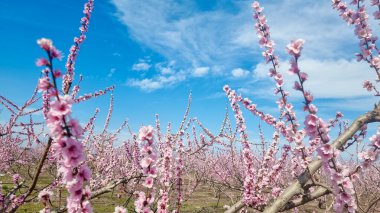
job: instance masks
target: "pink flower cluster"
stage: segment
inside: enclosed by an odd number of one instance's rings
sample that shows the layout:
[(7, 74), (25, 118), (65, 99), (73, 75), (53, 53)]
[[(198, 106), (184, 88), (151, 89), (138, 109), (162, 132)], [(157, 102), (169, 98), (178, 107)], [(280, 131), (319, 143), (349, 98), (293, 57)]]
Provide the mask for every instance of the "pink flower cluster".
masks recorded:
[(302, 48), (303, 48), (303, 44), (306, 42), (302, 39), (298, 39), (294, 41), (293, 41), (289, 44), (287, 46), (287, 50), (290, 55), (295, 56), (293, 57), (297, 60), (300, 57)]
[[(342, 171), (347, 171), (335, 158), (339, 155), (339, 151), (327, 144), (330, 140), (329, 134), (330, 128), (323, 120), (316, 115), (318, 109), (312, 104), (313, 98), (310, 92), (305, 91), (304, 84), (308, 77), (306, 73), (301, 72), (298, 66), (298, 60), (301, 55), (302, 48), (304, 43), (303, 39), (299, 39), (291, 42), (287, 47), (288, 53), (293, 57), (290, 61), (291, 67), (289, 71), (290, 74), (296, 74), (298, 78), (294, 85), (294, 89), (299, 90), (303, 94), (305, 102), (304, 103), (304, 110), (309, 112), (304, 121), (306, 134), (310, 137), (312, 147), (310, 147), (309, 152), (318, 144), (319, 138), (323, 143), (317, 150), (318, 153), (322, 160), (325, 169), (331, 178), (331, 182), (334, 188), (334, 193), (337, 198), (334, 207), (337, 212), (342, 212), (347, 205), (350, 212), (355, 211), (356, 207), (354, 196), (354, 189), (351, 180), (342, 173)], [(306, 152), (307, 150), (303, 147), (302, 142), (303, 137), (300, 131), (295, 134), (295, 140), (297, 145), (302, 148), (302, 157), (306, 164), (308, 162)], [(307, 164), (302, 166), (306, 169)]]
[(182, 175), (184, 166), (183, 157), (184, 150), (183, 145), (182, 137), (184, 133), (183, 134), (183, 131), (179, 132), (180, 136), (178, 143), (178, 149), (176, 161), (176, 173), (175, 171), (176, 179), (177, 197), (177, 209), (172, 211), (174, 212), (172, 213), (179, 213), (183, 201), (182, 188)]
[(74, 71), (75, 63), (80, 47), (83, 42), (86, 38), (85, 34), (88, 30), (89, 23), (92, 11), (93, 11), (94, 1), (92, 0), (88, 0), (88, 1), (84, 6), (83, 14), (86, 16), (81, 19), (80, 35), (79, 38), (75, 37), (74, 40), (74, 45), (72, 45), (70, 49), (70, 53), (68, 56), (66, 64), (67, 73), (64, 75), (63, 80), (63, 91), (67, 91), (71, 84), (73, 80)]
[(367, 80), (363, 82), (363, 88), (364, 88), (369, 92), (375, 91), (374, 92), (375, 94), (373, 95), (378, 96), (380, 96), (380, 91), (378, 91), (376, 87), (368, 80)]
[(380, 127), (379, 127), (376, 133), (371, 137), (369, 139), (371, 143), (371, 149), (359, 153), (359, 158), (363, 160), (362, 166), (365, 168), (366, 168), (377, 160), (379, 159), (380, 155)]
[(245, 171), (244, 190), (244, 199), (245, 203), (249, 206), (253, 206), (262, 201), (258, 198), (254, 189), (254, 177), (255, 171), (253, 163), (254, 163), (253, 158), (254, 158), (250, 147), (248, 136), (245, 131), (246, 129), (246, 124), (238, 103), (242, 100), (241, 96), (237, 96), (235, 91), (230, 89), (229, 85), (225, 85), (223, 89), (227, 95), (232, 109), (234, 111), (234, 115), (236, 122), (237, 127), (240, 134), (240, 138), (243, 144), (243, 158)]
[[(141, 150), (141, 154), (142, 158), (140, 162), (141, 167), (143, 171), (143, 175), (145, 176), (144, 182), (142, 185), (148, 189), (152, 189), (154, 184), (154, 180), (157, 176), (156, 165), (157, 156), (153, 144), (154, 140), (153, 139), (153, 133), (154, 131), (152, 126), (142, 126), (139, 131), (139, 138), (141, 143), (146, 142), (142, 146)], [(136, 212), (142, 212), (146, 213), (153, 212), (151, 209), (151, 205), (154, 201), (155, 196), (154, 195), (154, 191), (150, 190), (146, 195), (143, 191), (136, 192), (137, 198), (135, 201), (135, 208)]]
[(300, 71), (298, 64), (298, 60), (301, 55), (302, 48), (305, 41), (301, 39), (298, 39), (293, 41), (289, 44), (287, 46), (288, 53), (293, 57), (290, 61), (291, 67), (289, 71), (290, 74), (294, 74), (298, 76), (298, 80), (294, 84), (294, 89), (299, 91), (303, 93), (304, 99), (304, 110), (310, 112), (306, 117), (304, 122), (305, 126), (305, 131), (312, 141), (316, 138), (320, 137), (325, 144), (330, 140), (328, 133), (329, 133), (329, 128), (327, 124), (320, 118), (316, 114), (318, 110), (316, 106), (312, 104), (313, 98), (312, 94), (304, 89), (304, 84), (307, 79), (307, 74)]
[[(92, 212), (91, 206), (88, 200), (90, 193), (89, 189), (83, 190), (83, 184), (91, 179), (91, 171), (85, 164), (85, 158), (83, 144), (78, 140), (82, 138), (83, 130), (77, 120), (70, 117), (73, 101), (70, 95), (59, 95), (56, 84), (57, 75), (54, 75), (52, 66), (53, 52), (52, 50), (56, 50), (51, 41), (44, 38), (37, 41), (37, 43), (48, 53), (49, 58), (49, 62), (47, 65), (48, 71), (43, 79), (39, 81), (39, 89), (47, 95), (48, 100), (52, 100), (47, 108), (46, 123), (50, 131), (50, 135), (54, 141), (53, 146), (54, 157), (59, 161), (59, 166), (58, 171), (62, 176), (62, 181), (65, 185), (69, 193), (67, 200), (67, 206), (68, 212)], [(46, 82), (49, 71), (54, 82), (50, 85)]]
[(314, 114), (308, 114), (305, 119), (304, 123), (306, 132), (311, 139), (316, 139), (314, 138), (320, 137), (323, 142), (326, 143), (330, 141), (330, 137), (328, 133), (329, 133), (330, 130), (327, 124), (320, 118)]
[(170, 183), (172, 176), (172, 157), (173, 153), (172, 152), (173, 150), (171, 142), (171, 136), (169, 133), (166, 138), (165, 145), (166, 145), (163, 151), (163, 155), (161, 161), (161, 165), (160, 172), (161, 176), (160, 179), (163, 185), (163, 189), (160, 190), (160, 194), (161, 198), (157, 203), (157, 212), (160, 213), (165, 213), (169, 212), (169, 197)]
[[(263, 190), (269, 186), (273, 183), (274, 179), (271, 179), (274, 177), (273, 174), (269, 174), (274, 170), (275, 170), (272, 166), (274, 165), (275, 161), (275, 157), (278, 151), (279, 133), (275, 131), (272, 137), (273, 141), (272, 143), (263, 157), (260, 167), (257, 172), (257, 180), (255, 184), (256, 197), (255, 199), (257, 203), (257, 205), (265, 205), (266, 203), (265, 202), (269, 199), (264, 199), (264, 195)], [(282, 166), (276, 164), (275, 168), (278, 169)], [(278, 196), (276, 192), (275, 194)]]
[[(266, 60), (268, 62), (266, 63), (272, 62), (274, 66), (278, 66), (279, 62), (278, 60), (278, 56), (274, 54), (274, 47), (275, 43), (274, 42), (270, 37), (269, 26), (267, 25), (267, 21), (265, 15), (262, 14), (263, 8), (259, 6), (261, 5), (256, 1), (252, 3), (251, 7), (252, 7), (254, 11), (254, 15), (253, 16), (256, 21), (255, 27), (256, 31), (257, 34), (260, 40), (259, 39), (259, 43), (263, 48), (264, 46), (265, 50), (262, 54)], [(281, 78), (278, 74), (277, 78), (281, 79)]]
[(53, 197), (53, 192), (45, 189), (41, 191), (38, 195), (39, 200), (40, 200), (45, 207), (39, 212), (41, 213), (45, 213), (46, 211), (46, 213), (50, 212), (50, 202), (52, 195)]
[(82, 101), (88, 100), (92, 98), (96, 98), (97, 97), (105, 94), (110, 91), (113, 91), (114, 90), (114, 86), (110, 86), (112, 87), (108, 87), (103, 90), (100, 90), (93, 93), (85, 94), (81, 96), (80, 96), (76, 99), (73, 100), (75, 101), (73, 102), (78, 103)]
[[(264, 47), (265, 51), (262, 53), (268, 64), (270, 61), (273, 67), (269, 71), (268, 75), (275, 80), (276, 84), (275, 94), (280, 94), (281, 98), (276, 102), (281, 110), (283, 108), (281, 117), (285, 117), (286, 121), (290, 121), (290, 126), (289, 130), (293, 132), (292, 135), (296, 131), (298, 124), (294, 122), (296, 121), (296, 117), (292, 104), (288, 103), (287, 96), (290, 94), (282, 88), (284, 82), (283, 75), (277, 71), (279, 64), (278, 56), (274, 52), (274, 43), (270, 36), (269, 27), (265, 15), (262, 14), (263, 9), (256, 0), (252, 5), (254, 12), (254, 18), (256, 21), (255, 25), (256, 33), (259, 38), (259, 42), (260, 46)], [(298, 42), (293, 45), (288, 47), (289, 51), (297, 55), (301, 51), (302, 42)]]
[(340, 153), (337, 149), (328, 144), (325, 144), (317, 149), (317, 151), (323, 163), (324, 170), (327, 172), (330, 178), (330, 181), (333, 187), (333, 193), (336, 197), (334, 205), (335, 212), (345, 212), (346, 210), (349, 212), (356, 212), (357, 206), (355, 200), (355, 192), (351, 178), (349, 174), (349, 171), (347, 167), (339, 163), (337, 159)]
[[(340, 12), (340, 16), (349, 24), (355, 25), (355, 35), (359, 38), (359, 43), (360, 53), (356, 54), (358, 61), (364, 60), (369, 63), (371, 67), (375, 69), (378, 79), (380, 79), (380, 58), (378, 50), (376, 46), (377, 37), (373, 35), (372, 30), (369, 25), (368, 18), (369, 20), (369, 15), (367, 14), (365, 6), (361, 6), (360, 4), (364, 0), (354, 0), (350, 3), (356, 6), (356, 10), (349, 9), (347, 4), (341, 0), (332, 0), (332, 7)], [(375, 11), (374, 16), (376, 19), (380, 19), (380, 11)], [(372, 5), (378, 5), (378, 0), (372, 1)], [(377, 54), (374, 53), (376, 50)]]
[[(45, 38), (42, 38), (38, 40), (37, 43), (41, 48), (47, 52), (50, 52), (49, 57), (54, 58), (61, 59), (62, 55), (60, 51), (53, 46), (53, 42), (49, 39)], [(43, 58), (41, 58), (37, 60), (36, 65), (39, 66), (46, 66), (50, 63), (47, 59)]]

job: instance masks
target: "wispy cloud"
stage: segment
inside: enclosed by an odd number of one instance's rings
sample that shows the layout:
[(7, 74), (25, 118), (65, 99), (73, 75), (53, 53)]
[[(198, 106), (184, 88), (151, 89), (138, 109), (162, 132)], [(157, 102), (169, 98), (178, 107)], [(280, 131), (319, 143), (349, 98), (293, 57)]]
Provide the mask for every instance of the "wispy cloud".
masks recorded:
[(192, 73), (193, 76), (198, 77), (202, 77), (208, 74), (210, 69), (209, 67), (198, 67), (194, 69)]
[[(157, 66), (158, 74), (138, 81), (156, 85), (148, 88), (162, 88), (163, 84), (157, 83), (162, 78), (171, 78), (180, 79), (171, 82), (177, 82), (196, 77), (211, 76), (215, 78), (235, 78), (240, 80), (243, 85), (250, 85), (256, 87), (254, 91), (268, 94), (268, 88), (260, 88), (250, 83), (263, 80), (259, 77), (266, 76), (267, 69), (262, 64), (258, 64), (262, 59), (253, 26), (252, 14), (249, 1), (234, 1), (232, 9), (217, 7), (211, 10), (200, 10), (196, 3), (184, 1), (180, 3), (174, 0), (157, 1), (149, 0), (145, 1), (135, 0), (111, 0), (117, 10), (117, 17), (127, 28), (132, 38), (143, 46), (150, 48), (169, 61), (175, 61), (176, 69), (171, 66)], [(276, 51), (282, 58), (286, 58), (285, 47), (292, 39), (301, 38), (306, 40), (301, 68), (309, 74), (310, 78), (306, 85), (317, 97), (328, 98), (338, 98), (364, 96), (368, 95), (361, 87), (362, 81), (366, 79), (374, 79), (365, 63), (357, 63), (352, 60), (357, 49), (357, 42), (353, 33), (353, 28), (347, 25), (331, 7), (331, 3), (327, 1), (301, 0), (287, 0), (281, 1), (269, 0), (262, 3), (272, 32), (271, 36), (276, 43)], [(176, 78), (175, 69), (184, 70), (181, 78)], [(286, 71), (287, 64), (282, 65), (282, 71)], [(250, 79), (250, 71), (254, 72), (254, 77)], [(248, 66), (254, 69), (246, 70)]]
[(243, 78), (248, 76), (250, 72), (247, 70), (240, 68), (236, 68), (232, 70), (231, 73), (234, 78)]
[[(374, 71), (372, 71), (366, 63), (360, 63), (355, 60), (347, 60), (343, 59), (337, 60), (326, 60), (304, 59), (301, 57), (299, 64), (301, 71), (307, 72), (309, 77), (305, 84), (305, 88), (311, 91), (316, 98), (346, 98), (372, 95), (362, 88), (363, 81), (365, 80), (374, 78)], [(280, 69), (281, 72), (284, 73), (285, 84), (285, 88), (292, 93), (292, 96), (300, 97), (300, 93), (292, 89), (293, 83), (296, 79), (296, 76), (287, 75), (287, 71), (290, 66), (288, 62), (284, 62)], [(269, 68), (269, 66), (265, 64), (261, 63), (256, 66), (254, 73), (255, 80), (268, 81), (267, 75)], [(258, 95), (264, 91), (266, 91), (272, 92), (273, 90), (267, 88), (263, 88)], [(268, 92), (265, 92), (264, 96), (268, 95)]]
[(249, 4), (244, 5), (248, 8), (243, 13), (241, 9), (242, 2), (236, 2), (236, 11), (228, 11), (224, 9), (218, 9), (210, 11), (199, 11), (194, 3), (188, 2), (181, 2), (181, 4), (173, 0), (160, 1), (116, 0), (112, 0), (117, 9), (117, 15), (120, 21), (127, 26), (132, 37), (143, 45), (149, 47), (165, 57), (169, 60), (175, 60), (186, 68), (222, 66), (227, 67), (236, 63), (235, 59), (248, 53), (242, 50), (233, 43), (236, 29), (243, 23), (249, 23), (251, 20), (251, 14), (249, 11)]

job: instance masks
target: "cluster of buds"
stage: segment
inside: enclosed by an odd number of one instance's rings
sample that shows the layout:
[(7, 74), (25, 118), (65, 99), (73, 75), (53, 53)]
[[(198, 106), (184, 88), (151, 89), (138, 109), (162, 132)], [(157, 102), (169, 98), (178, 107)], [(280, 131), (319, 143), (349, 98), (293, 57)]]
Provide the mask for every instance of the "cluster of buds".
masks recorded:
[(142, 158), (140, 162), (140, 165), (142, 169), (143, 175), (145, 176), (144, 181), (142, 185), (146, 188), (151, 190), (147, 193), (142, 191), (136, 192), (137, 198), (135, 201), (135, 209), (138, 213), (142, 212), (147, 213), (153, 212), (151, 209), (151, 205), (153, 204), (155, 197), (154, 190), (152, 189), (154, 184), (155, 179), (157, 176), (156, 166), (157, 156), (153, 144), (154, 140), (153, 139), (153, 133), (154, 131), (152, 126), (142, 126), (139, 131), (139, 138), (142, 145), (140, 154)]

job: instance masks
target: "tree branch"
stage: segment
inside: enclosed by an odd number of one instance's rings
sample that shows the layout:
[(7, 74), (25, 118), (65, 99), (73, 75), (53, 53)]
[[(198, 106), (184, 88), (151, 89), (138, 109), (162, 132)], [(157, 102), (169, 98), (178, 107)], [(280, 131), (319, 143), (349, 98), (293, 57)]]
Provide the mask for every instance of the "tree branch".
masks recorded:
[[(322, 161), (318, 159), (311, 162), (306, 170), (299, 176), (297, 181), (292, 184), (272, 203), (265, 208), (264, 213), (274, 213), (278, 212), (283, 209), (286, 204), (291, 200), (291, 198), (297, 194), (301, 193), (304, 186), (314, 173), (320, 169), (322, 165)], [(339, 149), (345, 145), (361, 127), (365, 124), (376, 122), (380, 122), (380, 104), (377, 104), (373, 110), (357, 118), (345, 132), (338, 136), (338, 138), (333, 141), (331, 145), (334, 149)], [(226, 213), (232, 213), (238, 211), (245, 206), (243, 201), (241, 200), (225, 212)]]
[[(107, 193), (112, 192), (113, 189), (119, 185), (123, 183), (127, 183), (131, 180), (137, 178), (141, 178), (141, 175), (137, 176), (134, 176), (127, 179), (124, 178), (113, 180), (110, 182), (105, 186), (104, 187), (97, 190), (92, 193), (89, 199), (90, 200), (94, 199), (94, 198), (98, 197), (103, 194)], [(56, 212), (62, 213), (67, 211), (67, 208), (65, 207), (61, 208)]]
[(300, 198), (288, 202), (281, 210), (281, 211), (285, 211), (291, 209), (305, 204), (320, 197), (331, 193), (332, 192), (323, 187), (320, 187), (310, 194), (303, 196)]
[[(44, 152), (42, 158), (41, 158), (34, 175), (32, 183), (28, 190), (23, 196), (23, 202), (25, 201), (28, 196), (32, 193), (35, 188), (37, 184), (38, 179), (45, 161), (48, 153), (53, 140), (50, 136)], [(11, 209), (10, 212), (12, 213), (16, 211), (19, 207), (21, 205), (17, 205)]]
[[(292, 197), (301, 191), (303, 187), (313, 174), (321, 168), (322, 164), (322, 160), (315, 160), (309, 164), (308, 168), (299, 176), (298, 180), (291, 185), (270, 205), (265, 208), (264, 213), (275, 213), (280, 211), (286, 203), (288, 203)], [(375, 122), (380, 122), (380, 105), (375, 105), (375, 109), (357, 118), (346, 131), (337, 138), (331, 145), (334, 149), (339, 149), (345, 145), (350, 138), (352, 138), (355, 133), (365, 124)]]

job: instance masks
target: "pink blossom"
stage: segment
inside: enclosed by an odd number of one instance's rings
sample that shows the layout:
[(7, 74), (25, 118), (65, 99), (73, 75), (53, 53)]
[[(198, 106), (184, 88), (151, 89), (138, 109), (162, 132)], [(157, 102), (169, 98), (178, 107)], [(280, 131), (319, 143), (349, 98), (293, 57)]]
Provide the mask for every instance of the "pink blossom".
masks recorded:
[(82, 165), (81, 167), (80, 165), (78, 176), (84, 180), (82, 181), (89, 181), (91, 177), (91, 170), (89, 169), (90, 168), (84, 165)]
[(71, 128), (71, 134), (74, 136), (78, 137), (82, 135), (84, 130), (83, 129), (80, 125), (78, 121), (79, 120), (74, 119), (70, 119), (70, 122), (69, 120), (68, 124)]
[(83, 190), (83, 191), (82, 195), (84, 199), (89, 199), (91, 195), (91, 190), (89, 186), (87, 184)]
[(296, 90), (302, 91), (301, 90), (302, 88), (299, 82), (297, 81), (295, 81), (294, 84), (293, 88)]
[(371, 92), (373, 89), (374, 88), (372, 83), (369, 81), (367, 80), (363, 82), (363, 88), (367, 89), (367, 91)]
[(373, 57), (371, 61), (371, 65), (377, 69), (380, 69), (380, 57), (376, 56), (374, 57)]
[(83, 182), (75, 180), (71, 182), (70, 181), (67, 185), (67, 188), (70, 194), (69, 197), (70, 200), (75, 201), (79, 201), (81, 200), (83, 191), (82, 190), (82, 186)]
[(76, 158), (82, 154), (83, 149), (83, 145), (75, 140), (71, 139), (68, 139), (66, 142), (66, 146), (62, 149), (64, 156), (68, 158)]
[[(63, 133), (64, 130), (60, 124), (61, 120), (56, 121), (55, 119), (60, 117), (51, 115), (51, 111), (50, 111), (47, 116), (48, 116), (47, 125), (49, 128), (50, 134), (54, 137), (60, 137)], [(57, 122), (54, 122), (55, 121)]]
[(93, 211), (91, 204), (88, 200), (84, 200), (86, 201), (82, 202), (82, 213), (92, 213)]
[(312, 114), (316, 114), (318, 110), (318, 108), (313, 104), (309, 104), (308, 107), (310, 113)]
[(251, 4), (251, 7), (255, 9), (256, 11), (260, 6), (259, 2), (255, 1)]
[(143, 185), (144, 187), (148, 188), (152, 188), (153, 187), (154, 179), (151, 177), (147, 177), (144, 182)]
[(52, 48), (51, 49), (51, 53), (50, 53), (52, 58), (56, 58), (60, 60), (62, 59), (62, 55), (61, 51), (60, 51), (54, 47)]
[(49, 190), (43, 190), (39, 192), (38, 196), (39, 200), (43, 203), (47, 203), (53, 195), (53, 192)]
[(317, 149), (317, 151), (319, 155), (322, 159), (324, 161), (326, 161), (330, 159), (334, 156), (334, 151), (330, 144), (325, 144), (323, 145)]
[(150, 126), (144, 126), (140, 128), (139, 133), (139, 138), (141, 141), (148, 140), (152, 140), (153, 136), (153, 127), (149, 125)]
[(318, 117), (312, 114), (308, 114), (310, 115), (307, 115), (304, 123), (305, 125), (305, 129), (309, 136), (311, 136), (315, 137), (317, 133)]
[(62, 74), (60, 70), (55, 70), (54, 69), (53, 74), (55, 78), (59, 78), (62, 77)]
[(300, 72), (299, 74), (301, 81), (302, 82), (306, 81), (308, 78), (308, 74), (304, 72)]
[(49, 62), (46, 58), (40, 57), (42, 58), (37, 59), (36, 64), (36, 66), (46, 66), (50, 63)]
[(141, 161), (141, 166), (142, 168), (146, 168), (150, 166), (154, 160), (152, 158), (148, 157), (144, 157)]
[(296, 58), (298, 58), (300, 55), (303, 45), (306, 42), (302, 39), (298, 39), (294, 41), (293, 41), (289, 44), (287, 45), (287, 49), (288, 53), (292, 55)]
[(312, 102), (314, 98), (310, 92), (309, 91), (305, 91), (304, 94), (305, 99), (309, 102)]
[(75, 167), (77, 166), (85, 160), (85, 156), (84, 158), (83, 154), (81, 154), (77, 156), (65, 157), (63, 159), (63, 164), (67, 166), (71, 166)]
[(274, 78), (276, 82), (278, 87), (282, 87), (284, 82), (282, 74), (278, 73), (274, 76)]
[(290, 70), (289, 68), (288, 73), (292, 75), (292, 74), (296, 74), (300, 72), (298, 65), (295, 59), (293, 57), (290, 61), (290, 66), (291, 64)]
[(50, 39), (42, 38), (38, 40), (37, 39), (37, 44), (43, 49), (46, 51), (49, 51), (51, 47), (52, 49), (53, 45), (53, 44), (51, 40)]
[(366, 160), (371, 161), (372, 161), (372, 162), (376, 160), (378, 158), (378, 154), (376, 152), (369, 150), (371, 151), (364, 151), (360, 153), (359, 154), (359, 158), (368, 161)]
[(128, 213), (127, 209), (123, 208), (125, 207), (120, 206), (116, 206), (115, 209), (114, 213)]
[(70, 96), (66, 95), (62, 97), (61, 97), (59, 101), (57, 100), (52, 102), (51, 105), (51, 113), (56, 116), (63, 116), (67, 115), (71, 112), (72, 100)]
[(48, 77), (42, 77), (44, 78), (40, 78), (38, 84), (38, 89), (41, 91), (46, 91), (52, 86), (50, 82), (50, 78)]
[(223, 88), (224, 91), (226, 92), (230, 90), (229, 86), (228, 85), (224, 85)]
[(149, 168), (144, 168), (144, 173), (148, 174), (150, 177), (155, 178), (157, 177), (157, 173), (156, 168), (152, 167), (147, 167)]

